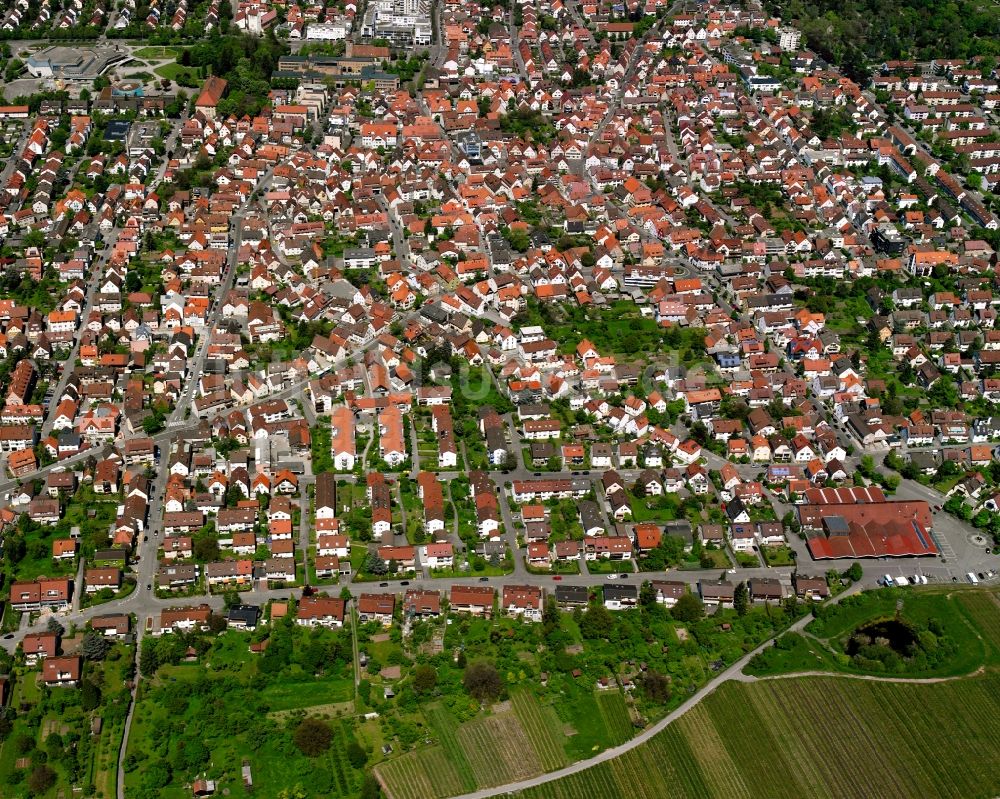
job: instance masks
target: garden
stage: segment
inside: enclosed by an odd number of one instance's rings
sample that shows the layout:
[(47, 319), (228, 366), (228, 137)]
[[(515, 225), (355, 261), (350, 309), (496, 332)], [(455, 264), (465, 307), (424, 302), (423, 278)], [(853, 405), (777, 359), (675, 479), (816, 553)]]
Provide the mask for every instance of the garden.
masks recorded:
[(8, 705), (0, 714), (0, 780), (4, 797), (13, 798), (77, 794), (109, 798), (114, 797), (118, 753), (129, 703), (128, 683), (134, 672), (133, 648), (110, 640), (99, 634), (82, 632), (61, 637), (62, 654), (79, 654), (84, 658), (80, 687), (47, 687), (40, 682), (40, 669), (26, 667), (20, 654), (15, 661), (0, 649), (0, 669), (10, 675), (7, 687), (12, 693)]
[[(458, 615), (445, 627), (439, 647), (419, 651), (411, 679), (395, 692), (399, 708), (424, 709), (421, 716), (395, 722), (408, 731), (404, 744), (412, 749), (375, 767), (391, 796), (407, 799), (449, 795), (545, 773), (625, 741), (683, 701), (717, 673), (806, 610), (794, 601), (780, 607), (746, 609), (744, 614), (720, 609), (711, 616), (695, 595), (668, 612), (646, 586), (637, 611), (609, 612), (596, 596), (589, 607), (568, 612), (558, 609), (552, 597), (547, 598), (542, 622), (533, 624), (503, 617), (491, 620)], [(420, 683), (415, 676), (424, 668), (430, 678)], [(394, 740), (387, 725), (386, 740)]]
[[(190, 797), (189, 783), (199, 775), (215, 781), (219, 791), (235, 797), (257, 795), (275, 796), (305, 785), (312, 796), (356, 796), (365, 784), (364, 766), (375, 749), (375, 742), (356, 733), (352, 718), (355, 704), (351, 630), (305, 629), (293, 624), (294, 611), (267, 628), (248, 633), (235, 631), (211, 633), (222, 628), (214, 616), (209, 633), (169, 634), (143, 642), (139, 660), (143, 675), (125, 761), (127, 795), (139, 797)], [(252, 790), (244, 783), (244, 764), (252, 775)], [(196, 737), (184, 733), (193, 728), (200, 732)]]

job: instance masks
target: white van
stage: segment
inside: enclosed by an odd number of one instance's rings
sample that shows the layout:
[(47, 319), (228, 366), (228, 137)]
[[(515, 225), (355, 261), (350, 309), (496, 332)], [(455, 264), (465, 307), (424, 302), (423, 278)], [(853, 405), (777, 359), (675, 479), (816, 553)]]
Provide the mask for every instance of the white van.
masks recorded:
[(892, 587), (894, 584), (893, 579), (890, 574), (885, 574), (882, 581), (886, 587)]
[(975, 573), (969, 572), (967, 575), (967, 580), (974, 585), (978, 584), (979, 581)]

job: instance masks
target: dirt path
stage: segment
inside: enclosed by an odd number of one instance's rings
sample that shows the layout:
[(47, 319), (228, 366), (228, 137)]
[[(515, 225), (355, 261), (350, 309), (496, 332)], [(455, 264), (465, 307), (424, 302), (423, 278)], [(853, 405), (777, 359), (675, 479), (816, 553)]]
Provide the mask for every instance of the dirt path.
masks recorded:
[(857, 674), (829, 671), (812, 670), (773, 675), (757, 676), (742, 674), (734, 679), (739, 682), (750, 683), (761, 681), (776, 680), (805, 677), (830, 677), (891, 683), (924, 684), (934, 684), (954, 681), (982, 675), (985, 671), (985, 667), (981, 666), (973, 672), (962, 675), (947, 676), (941, 677), (915, 678)]

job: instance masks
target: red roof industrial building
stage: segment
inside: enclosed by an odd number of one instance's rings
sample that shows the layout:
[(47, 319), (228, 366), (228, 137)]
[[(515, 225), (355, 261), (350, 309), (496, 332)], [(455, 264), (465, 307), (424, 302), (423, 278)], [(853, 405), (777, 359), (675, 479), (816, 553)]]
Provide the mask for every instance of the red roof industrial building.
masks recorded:
[(880, 489), (844, 488), (810, 490), (806, 495), (810, 503), (798, 507), (799, 520), (808, 537), (807, 543), (812, 557), (818, 559), (933, 556), (939, 552), (931, 535), (933, 517), (929, 504), (923, 501), (886, 501)]

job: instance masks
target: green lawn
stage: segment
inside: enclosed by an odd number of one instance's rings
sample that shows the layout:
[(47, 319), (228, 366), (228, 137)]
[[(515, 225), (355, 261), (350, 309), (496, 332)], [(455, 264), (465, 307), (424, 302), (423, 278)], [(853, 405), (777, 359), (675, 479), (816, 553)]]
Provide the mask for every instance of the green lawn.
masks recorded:
[(147, 46), (133, 50), (132, 55), (137, 58), (146, 59), (169, 59), (177, 57), (180, 52), (180, 48), (165, 46)]
[(196, 83), (204, 78), (201, 67), (184, 67), (177, 63), (169, 63), (157, 67), (154, 71), (159, 77), (164, 78), (178, 82)]
[(768, 565), (772, 567), (787, 566), (795, 565), (795, 557), (794, 550), (787, 546), (779, 546), (775, 547), (762, 547), (761, 552)]
[(601, 575), (625, 573), (632, 573), (635, 569), (632, 560), (624, 561), (598, 558), (597, 560), (588, 560), (586, 563), (589, 574)]
[(711, 549), (702, 547), (702, 556), (710, 558), (712, 562), (712, 568), (722, 568), (727, 569), (731, 567), (731, 562), (724, 549)]
[(667, 493), (655, 496), (640, 497), (628, 490), (629, 501), (633, 514), (634, 523), (651, 522), (661, 522), (672, 521), (682, 517), (680, 500), (673, 494)]

